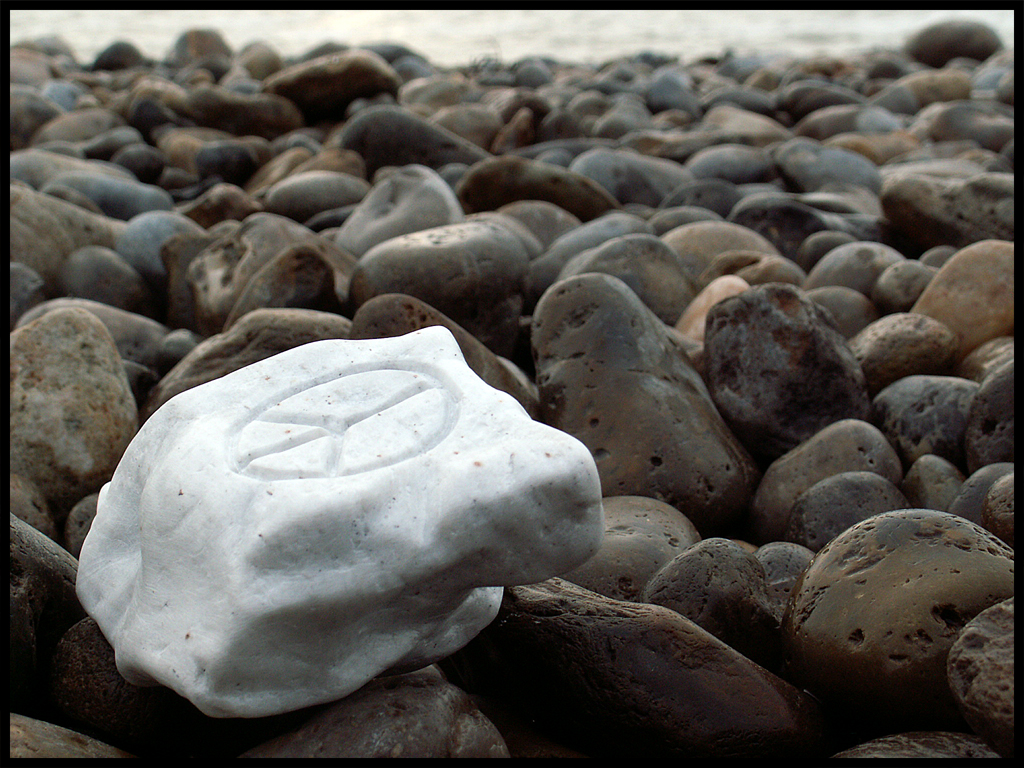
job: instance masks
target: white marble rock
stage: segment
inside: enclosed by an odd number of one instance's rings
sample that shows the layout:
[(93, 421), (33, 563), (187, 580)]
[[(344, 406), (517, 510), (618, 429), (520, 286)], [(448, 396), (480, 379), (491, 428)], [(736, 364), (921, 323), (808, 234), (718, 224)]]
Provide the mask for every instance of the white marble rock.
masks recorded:
[(467, 365), (449, 330), (432, 326), (398, 338), (323, 341), (306, 344), (177, 395), (142, 426), (99, 498), (98, 512), (81, 551), (77, 583), (79, 599), (113, 645), (120, 674), (135, 685), (168, 685), (211, 717), (254, 717), (275, 714), (342, 698), (381, 673), (416, 669), (445, 657), (466, 644), (496, 616), (503, 586), (533, 583), (573, 569), (597, 551), (604, 532), (600, 484), (593, 458), (582, 442), (532, 419), (512, 397), (485, 384)]

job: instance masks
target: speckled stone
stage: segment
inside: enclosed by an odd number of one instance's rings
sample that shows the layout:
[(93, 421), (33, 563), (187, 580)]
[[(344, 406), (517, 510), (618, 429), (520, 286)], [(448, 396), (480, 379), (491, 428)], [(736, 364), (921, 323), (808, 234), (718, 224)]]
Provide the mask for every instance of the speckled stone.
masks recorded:
[(786, 678), (809, 690), (850, 724), (882, 725), (888, 730), (919, 729), (958, 730), (963, 722), (946, 679), (946, 655), (964, 625), (981, 611), (1014, 593), (1013, 551), (989, 532), (957, 516), (932, 510), (909, 509), (877, 515), (846, 530), (817, 554), (795, 587), (783, 620)]
[(980, 735), (1003, 757), (1013, 757), (1015, 736), (1014, 719), (1014, 598), (1011, 597), (984, 610), (968, 622), (950, 649), (947, 661), (949, 683), (960, 710), (971, 727)]
[(936, 731), (916, 731), (885, 736), (848, 748), (832, 756), (834, 758), (874, 759), (883, 758), (909, 758), (924, 759), (947, 758), (994, 758), (1000, 756), (979, 737), (969, 733)]
[(1010, 472), (995, 481), (987, 492), (982, 509), (982, 525), (1012, 547), (1014, 546), (1014, 474)]
[(890, 384), (905, 376), (926, 374), (945, 375), (952, 373), (959, 342), (955, 333), (942, 323), (925, 315), (906, 313), (888, 314), (865, 327), (849, 340), (850, 347), (864, 372), (869, 394), (872, 398)]
[(951, 462), (940, 456), (928, 453), (921, 456), (912, 463), (900, 485), (900, 489), (913, 507), (947, 511), (965, 479), (964, 474)]
[(973, 472), (988, 464), (1014, 461), (1014, 364), (1012, 358), (984, 378), (971, 403), (964, 438), (964, 446), (968, 471)]

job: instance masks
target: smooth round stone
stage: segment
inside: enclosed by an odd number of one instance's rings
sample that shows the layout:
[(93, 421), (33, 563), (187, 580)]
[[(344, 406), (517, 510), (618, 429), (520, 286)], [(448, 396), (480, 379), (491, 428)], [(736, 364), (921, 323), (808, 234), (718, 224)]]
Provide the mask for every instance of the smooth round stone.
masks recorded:
[(992, 372), (1014, 357), (1014, 338), (1010, 336), (1002, 336), (979, 345), (976, 349), (961, 360), (957, 367), (956, 374), (981, 383)]
[(230, 329), (205, 339), (184, 356), (159, 382), (150, 392), (145, 405), (139, 412), (140, 420), (145, 421), (160, 407), (177, 394), (298, 346), (321, 340), (348, 338), (352, 321), (340, 315), (305, 309), (268, 308), (251, 311), (240, 318)]
[(431, 306), (411, 296), (394, 293), (377, 296), (360, 306), (353, 316), (349, 339), (383, 338), (399, 336), (433, 325), (443, 325), (453, 334), (468, 365), (487, 383), (512, 395), (532, 417), (536, 417), (539, 410), (538, 394), (535, 384), (511, 362), (494, 354), (479, 340), (455, 322)]
[(971, 405), (965, 435), (965, 449), (968, 472), (974, 472), (986, 465), (998, 462), (1014, 462), (1014, 366), (1012, 357), (989, 374), (983, 379)]
[(382, 672), (417, 669), (454, 653), (496, 616), (503, 584), (534, 583), (580, 564), (597, 551), (604, 528), (597, 470), (582, 443), (531, 419), (513, 398), (490, 387), (466, 366), (453, 335), (435, 326), (392, 339), (322, 341), (288, 351), (176, 396), (148, 419), (99, 499), (98, 510), (80, 556), (76, 593), (114, 646), (119, 670), (131, 684), (170, 686), (211, 717), (269, 716), (343, 698)]
[(441, 127), (430, 123), (406, 108), (388, 104), (371, 107), (361, 111), (346, 123), (340, 134), (340, 147), (356, 151), (364, 159), (368, 178), (372, 178), (379, 169), (385, 166), (423, 165), (436, 170), (450, 163), (463, 163), (471, 165), (489, 156), (487, 152), (471, 142)]
[(668, 194), (694, 177), (685, 168), (670, 160), (643, 155), (634, 151), (600, 148), (595, 148), (578, 155), (568, 167), (569, 171), (589, 178), (601, 185), (621, 204), (636, 203), (656, 208)]
[(765, 583), (769, 593), (776, 604), (777, 615), (781, 617), (794, 585), (814, 556), (814, 552), (801, 545), (783, 541), (773, 541), (758, 547), (753, 553), (755, 558), (762, 564), (765, 574)]
[(722, 144), (702, 149), (692, 155), (683, 166), (697, 179), (721, 179), (735, 184), (768, 183), (779, 177), (774, 162), (768, 152), (762, 148), (733, 144)]
[(468, 694), (445, 680), (433, 667), (422, 670), (374, 680), (355, 693), (319, 712), (295, 728), (244, 752), (242, 758), (508, 758), (509, 750), (496, 727), (488, 720)]
[(555, 204), (586, 222), (619, 208), (620, 204), (602, 185), (582, 174), (543, 162), (510, 155), (485, 159), (474, 163), (456, 186), (455, 191), (466, 213), (493, 210), (517, 200), (542, 200)]
[(1013, 242), (983, 241), (962, 249), (949, 259), (932, 279), (912, 308), (912, 312), (927, 315), (941, 321), (960, 336), (961, 342), (958, 352), (958, 360), (962, 360), (965, 356), (985, 342), (1000, 336), (1013, 336), (1013, 299), (1014, 247)]
[(668, 562), (650, 579), (641, 596), (640, 601), (669, 608), (684, 616), (748, 658), (767, 669), (777, 669), (781, 652), (778, 630), (781, 613), (767, 591), (765, 567), (752, 554), (730, 540), (722, 538), (708, 538), (694, 544)]
[(847, 132), (836, 134), (824, 140), (827, 146), (839, 147), (859, 153), (878, 166), (882, 166), (894, 158), (920, 148), (921, 141), (909, 133), (903, 130), (894, 130), (888, 133), (868, 134)]
[[(874, 103), (835, 105), (821, 108), (805, 116), (792, 129), (799, 137), (821, 142), (825, 147), (846, 149), (832, 140), (837, 136), (848, 135), (869, 135), (895, 131), (904, 127), (903, 122), (893, 113), (898, 113), (899, 109), (888, 101), (878, 99)], [(853, 169), (847, 164), (847, 171)]]
[(385, 92), (396, 97), (403, 80), (388, 62), (373, 52), (365, 49), (354, 49), (349, 51), (325, 55), (281, 69), (268, 77), (263, 86), (266, 91), (286, 98), (298, 105), (308, 122), (341, 117), (352, 102), (359, 98), (369, 98)]
[(826, 212), (772, 191), (764, 193), (755, 192), (746, 196), (735, 205), (728, 215), (727, 220), (761, 235), (771, 243), (777, 255), (782, 255), (795, 260), (800, 246), (812, 234), (825, 230), (853, 231), (849, 223), (839, 214)]
[(11, 759), (22, 758), (52, 758), (56, 759), (79, 758), (105, 759), (118, 758), (132, 758), (131, 754), (85, 734), (51, 723), (10, 712), (10, 738), (9, 755)]
[(10, 91), (10, 130), (11, 142), (10, 147), (12, 151), (24, 149), (30, 145), (32, 137), (38, 129), (71, 107), (60, 104), (56, 99), (47, 96), (30, 87), (11, 84)]
[(1013, 462), (1002, 462), (987, 465), (970, 474), (960, 487), (956, 495), (951, 502), (947, 511), (951, 514), (955, 514), (980, 525), (982, 524), (982, 513), (987, 495), (992, 485), (1004, 476), (1013, 473)]
[(655, 499), (634, 496), (606, 497), (603, 502), (605, 514), (605, 535), (598, 553), (580, 566), (560, 576), (566, 580), (612, 599), (641, 602), (645, 587), (658, 570), (701, 538), (695, 526), (675, 508)]
[(57, 295), (59, 291), (58, 277), (61, 265), (68, 255), (80, 248), (89, 245), (112, 247), (124, 226), (123, 222), (90, 212), (72, 204), (18, 185), (12, 185), (10, 189), (10, 246), (11, 260), (22, 263), (35, 271), (43, 279), (47, 295)]
[(111, 163), (121, 166), (130, 172), (141, 182), (145, 184), (157, 184), (166, 166), (165, 158), (160, 150), (147, 144), (131, 144), (117, 150), (110, 159)]
[(959, 343), (957, 336), (941, 322), (925, 315), (901, 312), (887, 315), (867, 325), (849, 340), (849, 345), (865, 376), (869, 395), (873, 397), (891, 383), (909, 375), (946, 375), (952, 372)]
[(798, 121), (815, 111), (827, 107), (843, 104), (860, 104), (864, 102), (864, 96), (835, 82), (821, 81), (801, 80), (780, 88), (775, 96), (779, 108), (789, 113), (794, 121)]
[(805, 290), (806, 297), (825, 310), (841, 335), (846, 339), (851, 339), (880, 318), (875, 304), (861, 292), (847, 286), (829, 285)]
[(117, 40), (98, 53), (92, 65), (92, 71), (109, 70), (121, 70), (144, 65), (146, 59), (136, 46), (129, 41)]
[(749, 283), (742, 278), (734, 275), (724, 275), (709, 282), (687, 306), (673, 326), (684, 336), (695, 341), (703, 342), (708, 314), (713, 306), (724, 299), (741, 294), (750, 288)]
[(758, 458), (769, 463), (836, 420), (867, 418), (870, 406), (862, 372), (845, 341), (821, 309), (792, 285), (773, 283), (757, 286), (720, 302), (709, 310), (704, 340), (708, 387), (716, 405), (740, 441)]
[(910, 311), (939, 268), (927, 266), (916, 260), (906, 259), (890, 265), (878, 277), (869, 294), (872, 301), (883, 315)]
[(968, 622), (950, 649), (947, 661), (949, 683), (960, 710), (973, 730), (980, 735), (1003, 757), (1013, 757), (1015, 736), (1014, 719), (1014, 626), (1014, 598), (1011, 597), (984, 610)]
[(292, 175), (265, 190), (263, 200), (265, 208), (268, 212), (288, 217), (299, 222), (304, 222), (323, 211), (359, 203), (370, 189), (370, 184), (363, 179), (346, 173), (313, 170)]
[(977, 142), (982, 148), (998, 153), (1014, 136), (1014, 122), (1011, 116), (991, 105), (966, 101), (942, 104), (930, 116), (929, 137), (938, 142), (957, 141), (965, 140)]
[(57, 543), (64, 543), (58, 527), (58, 523), (50, 512), (44, 496), (37, 486), (31, 481), (16, 473), (10, 472), (10, 513)]
[(197, 236), (205, 233), (203, 228), (187, 217), (177, 212), (169, 211), (151, 211), (132, 218), (118, 237), (113, 248), (123, 259), (143, 276), (152, 288), (159, 290), (167, 285), (167, 269), (161, 257), (161, 248), (170, 239), (176, 235), (183, 234)]
[(848, 419), (833, 423), (773, 462), (765, 472), (750, 507), (750, 540), (763, 544), (782, 540), (788, 525), (793, 504), (802, 493), (820, 481), (842, 472), (859, 471), (874, 471), (895, 485), (903, 480), (903, 469), (898, 454), (879, 429), (866, 421)]
[(832, 755), (832, 758), (874, 759), (888, 758), (934, 759), (939, 758), (993, 758), (999, 756), (979, 737), (969, 733), (934, 731), (917, 731), (884, 736), (850, 747)]
[(806, 278), (806, 273), (793, 261), (784, 257), (772, 256), (754, 251), (739, 251), (725, 251), (714, 257), (699, 279), (700, 284), (707, 285), (719, 277), (730, 274), (743, 279), (750, 285), (778, 282), (801, 286)]
[(956, 19), (934, 23), (914, 33), (906, 42), (905, 50), (913, 58), (931, 67), (940, 68), (953, 59), (963, 57), (970, 58), (980, 62), (1003, 48), (1003, 44), (995, 31), (987, 25), (978, 21)]
[(500, 117), (490, 108), (477, 104), (457, 104), (441, 108), (429, 117), (430, 122), (440, 126), (470, 141), (485, 150), (489, 150), (495, 137), (503, 126)]
[(732, 142), (754, 146), (763, 147), (792, 138), (792, 133), (775, 120), (744, 108), (738, 107), (732, 104), (725, 103), (712, 106), (703, 117), (702, 124), (708, 130), (721, 132), (723, 136), (730, 136)]
[(9, 272), (10, 318), (10, 329), (13, 330), (18, 320), (22, 315), (33, 307), (46, 300), (43, 280), (36, 271), (24, 264), (11, 260)]
[(357, 262), (350, 287), (350, 300), (356, 308), (375, 296), (388, 293), (404, 293), (424, 301), (460, 324), (497, 354), (510, 358), (518, 332), (518, 319), (523, 305), (522, 284), (530, 260), (526, 247), (511, 229), (496, 222), (479, 220), (458, 223), (392, 238), (373, 247)]
[(230, 58), (233, 54), (231, 48), (220, 33), (214, 29), (202, 28), (191, 28), (184, 31), (177, 37), (166, 55), (166, 61), (169, 66), (177, 69), (184, 68), (192, 64), (200, 64), (206, 60), (218, 57)]
[(727, 217), (734, 206), (742, 198), (742, 194), (733, 182), (714, 177), (707, 177), (684, 183), (672, 191), (660, 204), (660, 208), (669, 208), (677, 206), (691, 206), (704, 208), (717, 214), (723, 218)]
[(159, 312), (149, 287), (141, 275), (114, 250), (100, 246), (87, 246), (69, 255), (62, 267), (59, 277), (63, 295), (94, 300), (134, 313), (152, 316)]
[(196, 153), (194, 159), (195, 169), (201, 178), (219, 176), (223, 181), (240, 186), (244, 185), (261, 165), (260, 159), (254, 147), (240, 141), (230, 140), (213, 140), (205, 144)]
[(73, 504), (108, 480), (137, 427), (136, 407), (120, 356), (111, 335), (95, 316), (79, 308), (60, 308), (11, 332), (11, 470), (33, 481), (44, 494), (57, 519), (62, 521)]
[(614, 238), (571, 258), (562, 269), (556, 281), (587, 272), (599, 272), (614, 276), (624, 281), (665, 324), (673, 324), (697, 293), (697, 287), (678, 254), (660, 239), (652, 234), (637, 233)]
[(684, 225), (671, 230), (661, 236), (662, 240), (692, 266), (693, 277), (698, 278), (717, 255), (728, 251), (743, 250), (779, 256), (779, 251), (764, 237), (745, 227), (727, 221), (702, 221)]
[(32, 136), (32, 145), (38, 145), (53, 141), (75, 142), (88, 140), (110, 129), (124, 125), (124, 118), (105, 107), (87, 107), (58, 115), (39, 128)]
[(146, 212), (156, 210), (170, 211), (173, 207), (173, 198), (164, 190), (155, 186), (99, 174), (84, 172), (67, 172), (54, 177), (40, 190), (45, 193), (55, 185), (66, 186), (85, 195), (96, 204), (105, 215), (124, 221)]
[(954, 376), (912, 375), (900, 379), (883, 389), (872, 401), (872, 420), (895, 447), (906, 468), (924, 454), (937, 454), (961, 468), (966, 466), (963, 442), (971, 403), (979, 387), (976, 383)]
[(836, 247), (823, 256), (809, 272), (803, 286), (805, 290), (832, 285), (852, 288), (869, 297), (880, 275), (891, 265), (905, 261), (905, 257), (894, 249), (881, 243), (856, 242)]
[(303, 127), (303, 114), (291, 100), (269, 93), (239, 93), (217, 85), (202, 84), (187, 90), (182, 110), (194, 124), (223, 131), (234, 136), (256, 136), (271, 140)]
[(514, 202), (499, 208), (497, 212), (515, 219), (528, 228), (538, 240), (545, 250), (558, 238), (581, 225), (580, 220), (560, 207), (545, 201), (531, 201), (527, 200)]
[(543, 293), (554, 283), (565, 264), (577, 255), (621, 236), (639, 233), (650, 234), (653, 230), (645, 220), (636, 215), (620, 211), (615, 211), (571, 229), (555, 239), (541, 256), (531, 261), (526, 281), (527, 309), (532, 308)]
[(1014, 481), (1013, 472), (1009, 472), (1000, 477), (989, 487), (982, 506), (981, 523), (986, 529), (991, 531), (1010, 546), (1014, 547)]
[(963, 473), (952, 463), (946, 459), (934, 454), (925, 454), (914, 460), (900, 484), (900, 489), (912, 506), (917, 508), (934, 509), (940, 511), (949, 511), (950, 505), (957, 495), (965, 479)]
[(950, 244), (961, 248), (980, 241), (989, 240), (1014, 241), (1014, 192), (1013, 173), (982, 173), (962, 179), (900, 171), (884, 177), (880, 200), (885, 216), (899, 232), (923, 250), (938, 245)]
[(692, 206), (674, 206), (674, 207), (662, 209), (652, 215), (648, 220), (656, 235), (660, 236), (671, 230), (683, 225), (700, 221), (719, 221), (723, 218), (709, 209)]
[(701, 379), (674, 335), (622, 281), (605, 274), (589, 273), (562, 280), (545, 292), (533, 313), (531, 335), (543, 421), (577, 437), (588, 446), (598, 465), (604, 496), (635, 495), (658, 498), (680, 510), (704, 535), (727, 529), (742, 517), (759, 476), (753, 461), (719, 416)]
[(796, 586), (782, 622), (787, 678), (821, 699), (844, 723), (897, 730), (918, 728), (959, 730), (962, 720), (947, 680), (945, 658), (964, 625), (981, 611), (1014, 594), (1013, 551), (987, 531), (960, 517), (932, 510), (910, 509), (879, 514), (851, 527), (830, 542), (815, 557)]
[(819, 551), (832, 539), (853, 525), (871, 516), (894, 510), (910, 508), (911, 505), (896, 485), (874, 472), (857, 471), (839, 473), (816, 483), (797, 497), (792, 507), (785, 536), (786, 540), (800, 544), (815, 552)]
[(334, 239), (337, 245), (359, 258), (374, 246), (389, 239), (410, 233), (461, 222), (464, 218), (463, 211), (452, 189), (434, 170), (422, 165), (408, 165), (387, 174), (373, 185), (341, 226)]
[(796, 253), (791, 257), (804, 271), (809, 271), (829, 252), (838, 246), (858, 241), (853, 235), (845, 231), (833, 230), (822, 230), (808, 235), (800, 244)]
[(800, 136), (773, 148), (771, 155), (782, 177), (790, 187), (802, 192), (816, 191), (828, 185), (843, 184), (861, 186), (876, 194), (881, 190), (882, 179), (875, 164), (860, 154), (839, 147), (823, 145), (818, 142)]

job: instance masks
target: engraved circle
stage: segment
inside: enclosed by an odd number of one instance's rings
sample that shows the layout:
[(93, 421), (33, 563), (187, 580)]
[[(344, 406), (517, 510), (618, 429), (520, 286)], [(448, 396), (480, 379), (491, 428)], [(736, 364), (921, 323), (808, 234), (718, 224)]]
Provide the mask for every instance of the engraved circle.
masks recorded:
[(326, 479), (382, 469), (424, 453), (440, 443), (452, 431), (458, 415), (458, 402), (443, 382), (431, 374), (410, 369), (388, 368), (350, 372), (282, 394), (282, 399), (274, 399), (238, 430), (232, 452), (234, 471), (257, 480)]

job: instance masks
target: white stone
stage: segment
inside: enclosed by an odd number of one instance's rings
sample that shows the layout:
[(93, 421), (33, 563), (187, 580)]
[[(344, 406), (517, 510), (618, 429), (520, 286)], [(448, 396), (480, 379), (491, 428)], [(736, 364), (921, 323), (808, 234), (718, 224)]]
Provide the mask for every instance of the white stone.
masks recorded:
[(211, 716), (250, 717), (269, 715), (342, 698), (380, 673), (413, 670), (448, 656), (470, 640), (496, 616), (503, 586), (533, 583), (572, 569), (598, 551), (604, 528), (598, 472), (587, 448), (575, 438), (531, 419), (513, 397), (490, 387), (468, 368), (449, 330), (432, 326), (394, 339), (319, 341), (296, 348), (177, 395), (156, 411), (139, 431), (99, 498), (97, 515), (81, 551), (76, 588), (82, 603), (114, 647), (119, 672), (131, 683), (168, 685)]

